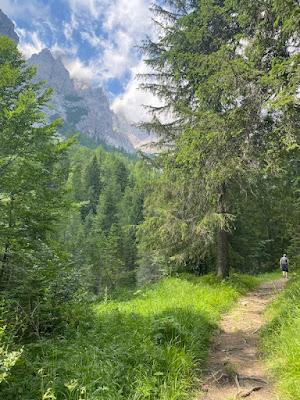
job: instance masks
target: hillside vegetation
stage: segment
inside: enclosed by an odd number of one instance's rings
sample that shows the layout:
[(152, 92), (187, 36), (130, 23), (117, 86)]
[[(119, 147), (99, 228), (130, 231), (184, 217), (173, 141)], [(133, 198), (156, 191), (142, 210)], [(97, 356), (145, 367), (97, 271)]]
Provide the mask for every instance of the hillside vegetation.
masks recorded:
[[(143, 128), (159, 137), (156, 158), (141, 154), (132, 156), (118, 149), (94, 147), (87, 132), (73, 132), (59, 117), (48, 120), (46, 112), (54, 90), (35, 80), (36, 68), (28, 64), (14, 42), (5, 36), (0, 38), (0, 398), (6, 400), (122, 400), (181, 400), (190, 397), (190, 391), (201, 370), (211, 336), (221, 313), (226, 311), (240, 295), (267, 277), (256, 278), (240, 274), (267, 273), (278, 269), (280, 256), (287, 252), (292, 268), (299, 262), (300, 247), (299, 168), (300, 131), (299, 80), (299, 6), (293, 1), (273, 0), (257, 1), (219, 0), (165, 0), (166, 9), (158, 5), (152, 7), (153, 18), (157, 18), (159, 34), (144, 41), (141, 47), (146, 62), (152, 72), (143, 76), (142, 89), (149, 91), (161, 100), (161, 107), (149, 106), (149, 118), (142, 124)], [(264, 345), (271, 359), (281, 359), (285, 369), (278, 380), (281, 390), (292, 399), (297, 399), (298, 359), (294, 346), (298, 346), (299, 286), (295, 280), (274, 309), (274, 317), (265, 333)], [(279, 369), (270, 361), (277, 377)]]

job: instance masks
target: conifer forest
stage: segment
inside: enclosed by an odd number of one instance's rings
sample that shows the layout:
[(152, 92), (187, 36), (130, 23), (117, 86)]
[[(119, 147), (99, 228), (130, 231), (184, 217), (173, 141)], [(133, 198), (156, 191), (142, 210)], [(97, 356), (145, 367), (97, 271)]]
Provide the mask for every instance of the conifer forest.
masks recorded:
[(76, 130), (59, 116), (52, 121), (47, 115), (54, 89), (34, 79), (37, 67), (29, 64), (12, 39), (0, 35), (0, 400), (167, 400), (202, 399), (197, 391), (201, 384), (211, 341), (222, 314), (229, 311), (237, 299), (263, 282), (283, 278), (278, 261), (286, 252), (289, 262), (289, 277), (282, 292), (269, 307), (268, 320), (259, 338), (270, 381), (275, 382), (278, 399), (291, 400), (300, 399), (300, 150), (300, 5), (298, 0), (166, 0), (151, 5), (151, 13), (157, 32), (155, 39), (147, 37), (138, 47), (150, 72), (139, 75), (140, 90), (154, 95), (159, 101), (147, 107), (148, 118), (139, 122), (137, 128), (156, 137), (149, 152), (130, 152), (120, 148), (94, 142), (88, 133)]

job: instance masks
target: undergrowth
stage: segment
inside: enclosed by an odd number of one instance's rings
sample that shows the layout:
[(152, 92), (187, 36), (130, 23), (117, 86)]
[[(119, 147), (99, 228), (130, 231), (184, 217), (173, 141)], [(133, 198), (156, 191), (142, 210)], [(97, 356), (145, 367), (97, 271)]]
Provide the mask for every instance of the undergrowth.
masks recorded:
[(294, 275), (294, 277), (288, 284), (277, 300), (270, 305), (267, 312), (269, 322), (263, 331), (261, 339), (262, 349), (265, 353), (267, 357), (267, 364), (273, 376), (280, 398), (287, 400), (296, 400), (300, 399), (300, 276)]
[(102, 300), (91, 304), (74, 304), (62, 310), (55, 334), (24, 346), (22, 354), (11, 371), (10, 379), (0, 385), (0, 400), (38, 400), (42, 399), (73, 400), (141, 400), (145, 399), (181, 400), (190, 398), (190, 390), (206, 356), (210, 340), (221, 314), (228, 310), (241, 294), (252, 289), (259, 283), (271, 276), (252, 277), (239, 275), (234, 275), (226, 282), (221, 282), (214, 276), (197, 277), (189, 275), (183, 275), (176, 278), (170, 278), (135, 291), (118, 291), (111, 297), (106, 294)]

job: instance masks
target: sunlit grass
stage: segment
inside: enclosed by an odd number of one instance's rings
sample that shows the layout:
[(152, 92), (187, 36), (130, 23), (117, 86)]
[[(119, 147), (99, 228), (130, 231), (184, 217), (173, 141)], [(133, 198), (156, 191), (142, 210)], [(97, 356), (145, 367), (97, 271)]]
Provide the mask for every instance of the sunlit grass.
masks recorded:
[(0, 398), (4, 400), (36, 400), (44, 398), (77, 400), (81, 399), (96, 400), (158, 400), (182, 400), (191, 398), (191, 389), (197, 372), (198, 378), (209, 347), (210, 341), (221, 314), (227, 311), (234, 303), (240, 295), (252, 289), (261, 282), (273, 278), (271, 275), (255, 276), (234, 275), (227, 281), (221, 281), (214, 276), (197, 277), (189, 275), (166, 279), (156, 284), (132, 291), (120, 290), (110, 296), (105, 295), (102, 300), (92, 304), (91, 309), (77, 305), (64, 311), (64, 318), (55, 338), (44, 340), (26, 347), (21, 361), (15, 370), (10, 384), (0, 387)]
[(267, 364), (273, 376), (280, 398), (287, 400), (295, 400), (300, 398), (300, 276), (294, 276), (278, 299), (269, 307), (267, 313), (269, 322), (262, 334), (262, 348), (267, 356)]

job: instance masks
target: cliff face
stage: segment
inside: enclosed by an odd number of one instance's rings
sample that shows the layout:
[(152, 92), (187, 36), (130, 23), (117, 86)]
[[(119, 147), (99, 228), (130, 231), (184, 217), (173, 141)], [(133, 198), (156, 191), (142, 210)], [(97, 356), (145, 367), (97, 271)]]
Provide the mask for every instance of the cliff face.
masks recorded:
[(114, 114), (115, 118), (115, 128), (126, 134), (132, 143), (134, 147), (148, 153), (154, 153), (155, 151), (154, 147), (150, 146), (154, 143), (157, 142), (157, 138), (153, 134), (149, 134), (141, 130), (134, 126), (131, 122), (126, 119), (126, 116), (119, 114), (118, 115)]
[(48, 49), (43, 49), (39, 54), (35, 54), (29, 59), (29, 63), (37, 66), (37, 74), (34, 81), (46, 80), (46, 87), (55, 87), (52, 103), (54, 109), (47, 111), (50, 118), (54, 119), (60, 117), (78, 132), (83, 132), (96, 141), (100, 138), (112, 146), (121, 147), (129, 151), (134, 151), (134, 146), (126, 133), (118, 129), (118, 125), (114, 124), (114, 120), (118, 119), (110, 109), (108, 99), (103, 88), (100, 87), (96, 88), (83, 86), (73, 81), (70, 77), (69, 73), (63, 64), (60, 55), (56, 60)]
[(6, 36), (12, 39), (17, 43), (19, 43), (19, 38), (14, 29), (15, 28), (13, 22), (3, 13), (1, 9), (0, 10), (0, 36)]
[[(108, 98), (103, 87), (94, 88), (90, 85), (84, 85), (80, 82), (73, 81), (63, 63), (60, 55), (56, 59), (48, 49), (43, 49), (39, 54), (35, 54), (27, 61), (32, 65), (37, 66), (37, 74), (34, 79), (35, 82), (41, 81), (45, 81), (45, 87), (54, 87), (53, 99), (51, 104), (54, 108), (45, 110), (50, 120), (54, 120), (60, 117), (65, 121), (65, 129), (70, 129), (75, 133), (81, 132), (93, 139), (96, 143), (100, 140), (104, 140), (108, 144), (117, 147), (121, 147), (128, 151), (133, 152), (139, 147), (139, 143), (145, 139), (145, 135), (134, 128), (124, 116), (117, 116), (110, 108)], [(14, 39), (17, 44), (20, 39), (14, 30), (14, 25), (10, 19), (0, 10), (0, 35), (4, 35)]]

